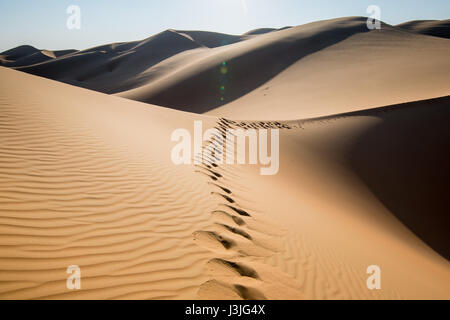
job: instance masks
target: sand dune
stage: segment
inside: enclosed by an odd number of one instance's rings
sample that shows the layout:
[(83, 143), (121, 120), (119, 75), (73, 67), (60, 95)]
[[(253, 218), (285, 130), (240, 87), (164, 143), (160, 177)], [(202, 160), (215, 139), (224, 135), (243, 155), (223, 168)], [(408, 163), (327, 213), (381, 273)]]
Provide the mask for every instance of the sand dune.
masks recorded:
[[(450, 269), (448, 261), (434, 251), (448, 254), (448, 237), (438, 225), (449, 224), (446, 215), (438, 213), (447, 208), (442, 192), (448, 189), (448, 172), (427, 176), (426, 169), (432, 165), (445, 170), (440, 164), (448, 148), (448, 98), (319, 119), (292, 121), (281, 129), (281, 165), (279, 174), (271, 177), (259, 175), (259, 169), (250, 165), (228, 165), (174, 166), (170, 159), (170, 133), (177, 128), (192, 129), (194, 119), (203, 120), (205, 126), (223, 129), (236, 126), (228, 120), (176, 111), (109, 96), (0, 67), (0, 76), (10, 80), (1, 82), (0, 169), (1, 236), (0, 261), (0, 298), (46, 299), (62, 298), (235, 299), (308, 299), (449, 298)], [(382, 290), (372, 291), (366, 289), (366, 267), (371, 264), (381, 265), (383, 272)], [(66, 268), (74, 263), (82, 269), (82, 290), (66, 290)], [(373, 168), (374, 158), (370, 152), (380, 155), (380, 160), (393, 163), (395, 169), (407, 162), (396, 176), (390, 176), (385, 165)], [(394, 207), (393, 191), (404, 210), (414, 209), (408, 216)], [(425, 162), (414, 156), (425, 150), (433, 156)], [(418, 145), (404, 139), (424, 128), (429, 132), (416, 133)], [(408, 183), (429, 184), (426, 189), (408, 189)], [(272, 122), (244, 123), (249, 126), (272, 126)], [(424, 232), (424, 223), (437, 231), (435, 235)], [(399, 180), (409, 172), (418, 180)], [(380, 191), (380, 182), (393, 185)], [(406, 197), (415, 197), (415, 203), (407, 203)]]
[(450, 94), (450, 63), (448, 57), (450, 53), (450, 42), (446, 39), (420, 35), (404, 31), (398, 28), (385, 25), (379, 30), (356, 34), (340, 42), (311, 54), (297, 61), (288, 68), (246, 95), (209, 112), (212, 115), (241, 119), (292, 119), (317, 117), (393, 104), (444, 96)]
[(20, 63), (18, 70), (83, 87), (107, 93), (116, 93), (137, 87), (155, 78), (155, 71), (148, 72), (149, 68), (179, 53), (201, 48), (206, 49), (237, 42), (250, 36), (235, 36), (211, 32), (167, 30), (141, 41), (137, 41), (104, 45), (80, 51), (52, 60), (47, 59), (41, 63), (33, 62), (26, 65)]
[[(336, 43), (356, 33), (368, 31), (364, 18), (347, 18), (314, 23), (267, 33), (266, 30), (253, 32), (249, 35), (237, 36), (220, 35), (211, 33), (168, 30), (140, 42), (101, 46), (40, 64), (16, 68), (22, 71), (106, 93), (114, 93), (130, 99), (193, 112), (205, 112), (242, 96), (263, 84), (302, 57)], [(212, 37), (221, 42), (233, 44), (217, 47), (218, 43), (211, 43)], [(225, 60), (227, 64), (227, 74), (222, 74), (221, 65)], [(197, 90), (193, 90), (193, 86), (203, 88), (201, 93)], [(225, 95), (219, 88), (225, 85)], [(225, 79), (221, 82), (217, 80), (221, 75)]]
[[(84, 90), (2, 69), (2, 76), (10, 79), (9, 85), (2, 81), (1, 170), (1, 231), (2, 243), (0, 264), (1, 274), (1, 298), (194, 298), (198, 287), (206, 278), (201, 267), (207, 262), (210, 253), (192, 243), (192, 233), (209, 225), (209, 216), (215, 205), (209, 198), (208, 185), (188, 167), (176, 167), (169, 164), (168, 144), (155, 145), (154, 141), (167, 139), (172, 128), (186, 126), (193, 115), (181, 115), (177, 121), (178, 113), (140, 105)], [(69, 264), (80, 265), (83, 271), (83, 292), (69, 292), (65, 287), (66, 269)]]
[(39, 51), (39, 50), (31, 46), (27, 45), (22, 45), (24, 46), (19, 46), (15, 48), (2, 52), (1, 55), (7, 59), (12, 60), (16, 60), (25, 56), (33, 54)]
[[(278, 30), (270, 29), (255, 30), (241, 36), (235, 36), (210, 32), (168, 30), (142, 41), (100, 46), (28, 66), (18, 67), (19, 70), (86, 88), (139, 101), (191, 112), (204, 113), (236, 119), (292, 119), (316, 117), (392, 104), (443, 96), (449, 94), (450, 44), (447, 39), (427, 36), (405, 30), (424, 23), (414, 23), (394, 26), (383, 24), (381, 30), (367, 30), (365, 17), (352, 17), (327, 20)], [(430, 23), (444, 35), (447, 21), (435, 21)], [(281, 107), (273, 108), (274, 103)]]
[[(0, 84), (0, 298), (7, 299), (450, 299), (450, 248), (448, 211), (450, 122), (450, 43), (441, 31), (447, 22), (414, 22), (398, 26), (383, 24), (381, 30), (368, 31), (365, 18), (353, 16), (280, 29), (262, 28), (239, 36), (199, 31), (167, 30), (144, 40), (104, 45), (80, 51), (47, 51), (24, 45), (1, 53)], [(201, 164), (175, 166), (171, 159), (173, 130), (183, 127), (193, 134), (194, 120), (202, 120), (204, 130), (214, 127), (222, 133), (231, 128), (280, 129), (280, 167), (277, 175), (261, 176), (259, 166), (216, 164), (210, 156)], [(66, 288), (67, 266), (78, 265), (81, 269), (81, 291)], [(368, 290), (366, 268), (371, 265), (381, 266), (381, 290)], [(214, 137), (204, 143), (203, 148), (212, 148), (221, 142)]]
[[(350, 18), (319, 22), (297, 27), (259, 35), (251, 39), (228, 46), (209, 50), (202, 55), (184, 64), (163, 77), (146, 85), (118, 94), (120, 96), (135, 100), (187, 111), (191, 111), (200, 113), (208, 111), (241, 97), (259, 87), (301, 58), (332, 45), (358, 32), (366, 32), (367, 28), (362, 18)], [(201, 87), (203, 91), (194, 90), (194, 87)]]
[[(1, 298), (147, 298), (157, 299), (198, 298), (198, 289), (212, 278), (204, 271), (207, 265), (240, 256), (236, 250), (268, 254), (266, 249), (241, 236), (230, 220), (233, 216), (240, 224), (239, 214), (222, 207), (222, 201), (213, 193), (220, 191), (197, 166), (174, 166), (170, 159), (170, 135), (173, 130), (180, 127), (192, 128), (193, 119), (201, 118), (205, 124), (215, 125), (216, 119), (154, 107), (96, 93), (2, 68), (1, 77), (10, 79), (1, 83), (1, 189), (1, 203), (0, 294)], [(268, 270), (259, 275), (258, 280), (240, 275), (239, 270), (253, 270), (250, 266), (236, 262), (228, 268), (236, 285), (229, 284), (222, 297), (232, 295), (237, 298), (250, 297), (280, 297), (284, 291), (291, 297), (302, 297), (293, 288), (288, 275), (273, 276)], [(72, 264), (82, 267), (83, 291), (66, 290), (66, 268)], [(216, 239), (221, 233), (235, 245), (231, 255)], [(277, 289), (264, 294), (258, 287)], [(210, 296), (204, 285), (201, 298)]]

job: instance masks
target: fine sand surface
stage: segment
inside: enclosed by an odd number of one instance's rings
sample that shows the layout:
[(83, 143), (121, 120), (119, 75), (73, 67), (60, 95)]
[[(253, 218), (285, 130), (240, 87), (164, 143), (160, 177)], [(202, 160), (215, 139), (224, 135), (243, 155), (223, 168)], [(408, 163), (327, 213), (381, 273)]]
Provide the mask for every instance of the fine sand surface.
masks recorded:
[[(443, 256), (448, 256), (448, 196), (450, 176), (444, 156), (448, 156), (450, 108), (450, 97), (319, 119), (291, 121), (280, 128), (280, 172), (274, 176), (261, 176), (257, 165), (173, 165), (170, 159), (171, 133), (176, 128), (192, 129), (194, 120), (202, 120), (205, 128), (216, 127), (222, 130), (236, 125), (226, 120), (152, 106), (75, 87), (0, 67), (1, 85), (0, 118), (0, 207), (0, 297), (10, 299), (100, 298), (195, 299), (309, 299), (450, 298), (450, 264)], [(369, 291), (366, 287), (366, 267), (372, 264), (380, 265), (382, 272), (382, 290)], [(66, 290), (66, 267), (77, 264), (82, 270), (82, 290)], [(246, 126), (274, 127), (274, 122), (244, 122)]]
[[(450, 144), (450, 48), (446, 21), (416, 21), (396, 26), (382, 24), (382, 30), (368, 31), (365, 18), (353, 16), (280, 29), (261, 28), (238, 36), (210, 32), (169, 30), (140, 41), (105, 45), (85, 50), (48, 51), (25, 45), (0, 53), (0, 299), (450, 299), (450, 240), (449, 236)], [(193, 133), (195, 120), (202, 120), (203, 129), (267, 128), (280, 130), (280, 171), (274, 176), (260, 176), (260, 165), (218, 165), (207, 158), (203, 164), (174, 165), (171, 158), (173, 131), (181, 127)], [(66, 289), (67, 268), (73, 264), (81, 267), (81, 290)], [(368, 290), (366, 268), (373, 264), (381, 267), (381, 290)], [(208, 149), (221, 143), (213, 137), (202, 145)]]

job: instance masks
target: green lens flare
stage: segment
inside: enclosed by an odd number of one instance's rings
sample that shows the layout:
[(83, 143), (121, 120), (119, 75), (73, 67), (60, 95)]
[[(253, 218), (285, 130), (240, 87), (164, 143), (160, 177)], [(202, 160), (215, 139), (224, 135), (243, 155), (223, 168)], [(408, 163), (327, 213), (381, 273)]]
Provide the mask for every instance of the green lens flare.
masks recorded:
[(225, 89), (226, 79), (227, 78), (226, 74), (228, 73), (228, 69), (226, 61), (222, 61), (221, 65), (220, 66), (220, 74), (221, 72), (222, 76), (220, 76), (220, 95), (223, 95), (220, 97), (220, 101), (223, 102), (224, 102)]

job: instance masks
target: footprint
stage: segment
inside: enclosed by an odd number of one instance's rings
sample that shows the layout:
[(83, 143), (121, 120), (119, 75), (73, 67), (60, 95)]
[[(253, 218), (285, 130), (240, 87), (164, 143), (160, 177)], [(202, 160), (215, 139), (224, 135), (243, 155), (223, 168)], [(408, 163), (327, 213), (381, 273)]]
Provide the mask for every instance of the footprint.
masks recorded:
[(268, 300), (263, 293), (256, 289), (237, 284), (231, 285), (215, 280), (209, 280), (201, 285), (198, 291), (198, 295), (200, 299), (215, 300), (241, 300), (239, 299), (248, 300)]
[(240, 285), (234, 285), (235, 288), (238, 294), (245, 300), (267, 300), (263, 293), (256, 289)]
[(195, 167), (199, 168), (197, 169), (202, 169), (207, 171), (211, 173), (215, 176), (219, 178), (223, 177), (222, 176), (222, 175), (210, 169), (202, 167), (203, 166), (195, 165)]
[(215, 186), (221, 189), (228, 194), (231, 194), (232, 193), (231, 190), (228, 189), (219, 185), (214, 183), (209, 182), (207, 183)]
[(240, 215), (243, 216), (251, 217), (250, 214), (249, 214), (245, 211), (241, 209), (237, 208), (233, 206), (228, 205), (224, 205), (227, 207), (231, 209)]
[(222, 178), (222, 175), (214, 171), (208, 169), (206, 169), (210, 172), (215, 176), (219, 178)]
[(198, 294), (199, 299), (212, 300), (242, 300), (242, 297), (238, 291), (233, 287), (225, 283), (214, 280), (209, 280), (200, 286), (197, 294)]
[(195, 170), (196, 173), (200, 173), (205, 175), (209, 177), (214, 181), (217, 181), (218, 179), (217, 177), (207, 174), (204, 172), (197, 170)]
[(196, 231), (198, 232), (194, 232), (193, 237), (194, 235), (194, 241), (198, 241), (200, 243), (199, 244), (203, 245), (208, 248), (213, 250), (220, 249), (224, 249), (228, 250), (236, 245), (235, 241), (226, 238), (220, 235), (215, 232), (209, 231)]
[(210, 260), (207, 264), (209, 271), (214, 274), (220, 273), (221, 274), (231, 276), (235, 276), (248, 277), (256, 279), (261, 279), (257, 273), (254, 269), (243, 264), (230, 261), (218, 258)]
[(219, 225), (224, 228), (228, 231), (241, 236), (249, 240), (252, 240), (252, 238), (248, 233), (241, 229), (236, 228), (223, 224), (216, 223)]
[(212, 214), (224, 219), (231, 220), (236, 224), (240, 226), (245, 225), (245, 221), (241, 218), (230, 214), (224, 211), (218, 210), (216, 210), (212, 212)]
[(231, 198), (227, 196), (217, 192), (211, 192), (211, 194), (215, 194), (220, 196), (222, 197), (230, 203), (235, 203), (235, 201)]

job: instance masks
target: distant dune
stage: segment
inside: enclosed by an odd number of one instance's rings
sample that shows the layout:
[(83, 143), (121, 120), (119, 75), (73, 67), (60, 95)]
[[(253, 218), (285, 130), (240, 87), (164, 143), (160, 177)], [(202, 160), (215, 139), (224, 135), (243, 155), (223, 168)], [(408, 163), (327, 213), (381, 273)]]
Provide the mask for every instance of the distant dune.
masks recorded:
[[(209, 32), (168, 30), (141, 41), (105, 45), (81, 51), (46, 51), (23, 45), (0, 54), (0, 239), (0, 299), (450, 299), (450, 250), (448, 206), (450, 139), (450, 41), (402, 26), (383, 25), (381, 30), (368, 31), (364, 18), (353, 16), (280, 29), (258, 29), (239, 36)], [(183, 127), (193, 134), (194, 120), (202, 120), (204, 129), (280, 128), (280, 167), (277, 175), (260, 176), (259, 166), (215, 164), (210, 158), (200, 165), (176, 165), (171, 161), (172, 131)], [(381, 267), (381, 290), (369, 290), (366, 285), (368, 265)], [(81, 267), (81, 290), (67, 290), (66, 283), (70, 264)], [(214, 138), (205, 142), (205, 149), (218, 143)]]
[(0, 66), (13, 67), (28, 66), (52, 60), (58, 57), (66, 55), (72, 53), (77, 52), (77, 50), (63, 50), (55, 51), (43, 50), (39, 50), (31, 46), (24, 45), (6, 51), (0, 54)]
[[(370, 31), (366, 26), (366, 17), (352, 17), (322, 21), (290, 28), (253, 30), (241, 36), (236, 36), (209, 32), (168, 30), (141, 41), (106, 45), (63, 55), (53, 59), (38, 52), (39, 57), (25, 57), (31, 61), (42, 59), (44, 62), (27, 65), (17, 60), (15, 69), (82, 87), (139, 101), (191, 112), (205, 113), (237, 119), (292, 119), (323, 116), (340, 112), (365, 109), (385, 105), (442, 96), (449, 94), (450, 44), (447, 39), (422, 35), (425, 26), (437, 30), (444, 37), (448, 32), (448, 21), (413, 22), (395, 26), (383, 24), (381, 30)], [(275, 104), (282, 105), (282, 109), (271, 107)], [(240, 115), (236, 118), (236, 108)]]

